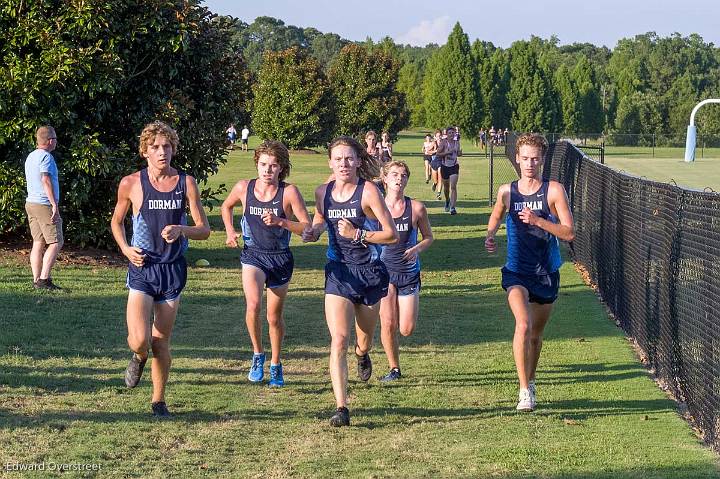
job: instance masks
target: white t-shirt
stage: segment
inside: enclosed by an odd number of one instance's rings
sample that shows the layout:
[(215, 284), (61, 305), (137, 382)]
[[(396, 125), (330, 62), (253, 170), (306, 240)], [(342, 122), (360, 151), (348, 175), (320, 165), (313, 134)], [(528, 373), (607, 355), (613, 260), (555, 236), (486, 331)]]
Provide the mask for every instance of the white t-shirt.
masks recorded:
[(250, 131), (246, 128), (244, 128), (241, 132), (241, 139), (245, 140), (249, 138)]

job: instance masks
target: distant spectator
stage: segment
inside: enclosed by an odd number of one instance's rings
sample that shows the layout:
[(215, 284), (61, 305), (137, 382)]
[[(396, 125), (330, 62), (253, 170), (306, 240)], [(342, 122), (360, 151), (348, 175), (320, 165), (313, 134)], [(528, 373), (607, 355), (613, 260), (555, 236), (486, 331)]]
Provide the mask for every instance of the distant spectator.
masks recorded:
[(244, 126), (243, 130), (241, 132), (241, 149), (244, 151), (248, 151), (248, 141), (250, 133), (250, 131), (247, 126)]
[(51, 271), (64, 242), (59, 206), (60, 196), (58, 176), (58, 169), (52, 153), (57, 148), (57, 137), (54, 128), (50, 126), (41, 126), (36, 132), (36, 149), (28, 155), (25, 164), (25, 173), (28, 193), (25, 206), (33, 242), (30, 258), (31, 268), (33, 276), (33, 285), (36, 289), (57, 290), (62, 289), (53, 283), (51, 276)]

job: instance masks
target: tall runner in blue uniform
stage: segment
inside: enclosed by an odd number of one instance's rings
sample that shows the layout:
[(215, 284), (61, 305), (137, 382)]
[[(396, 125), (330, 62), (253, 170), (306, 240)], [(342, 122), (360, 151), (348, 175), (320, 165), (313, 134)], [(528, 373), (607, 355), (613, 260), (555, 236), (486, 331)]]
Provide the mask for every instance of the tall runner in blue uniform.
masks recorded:
[[(201, 203), (197, 183), (193, 177), (180, 172), (171, 166), (171, 161), (177, 150), (179, 142), (177, 133), (165, 123), (155, 122), (145, 126), (140, 136), (139, 153), (148, 163), (147, 168), (123, 178), (118, 189), (118, 197), (111, 223), (113, 235), (121, 251), (130, 261), (127, 279), (128, 294), (127, 311), (128, 344), (133, 353), (125, 374), (125, 382), (128, 388), (136, 387), (140, 379), (151, 348), (153, 355), (151, 376), (153, 385), (152, 404), (153, 415), (163, 417), (170, 415), (165, 402), (165, 390), (171, 363), (169, 344), (187, 274), (187, 268), (184, 255), (189, 239), (202, 240), (209, 238), (210, 228)], [(127, 243), (124, 220), (132, 207), (133, 238)], [(195, 226), (188, 226), (186, 219), (186, 210), (188, 206)]]
[[(289, 246), (291, 232), (301, 235), (310, 224), (309, 216), (302, 196), (297, 187), (284, 181), (290, 173), (291, 165), (287, 148), (281, 142), (268, 140), (255, 149), (254, 158), (258, 174), (257, 178), (250, 180), (240, 180), (233, 188), (221, 208), (222, 216), (226, 231), (226, 246), (238, 248), (238, 238), (242, 235), (243, 249), (240, 257), (242, 268), (242, 283), (246, 304), (246, 324), (254, 352), (248, 377), (251, 382), (261, 382), (264, 377), (264, 365), (266, 358), (262, 342), (262, 330), (260, 316), (263, 289), (267, 288), (267, 317), (271, 347), (271, 358), (269, 387), (282, 387), (285, 383), (280, 357), (285, 328), (283, 317), (283, 308), (294, 266), (294, 261)], [(241, 224), (242, 234), (236, 232), (233, 220), (233, 208), (240, 203), (244, 209)], [(299, 221), (291, 221), (294, 216)]]
[(575, 234), (572, 214), (569, 208), (566, 192), (559, 182), (542, 180), (542, 168), (548, 144), (543, 135), (528, 133), (520, 136), (516, 144), (516, 160), (519, 166), (521, 175), (520, 180), (499, 187), (497, 201), (489, 219), (485, 247), (490, 254), (497, 251), (495, 236), (504, 215), (508, 211), (506, 225), (508, 242), (506, 263), (502, 270), (502, 286), (507, 292), (508, 303), (515, 318), (515, 329), (513, 341), (513, 352), (520, 385), (518, 411), (533, 411), (536, 406), (535, 375), (542, 346), (543, 332), (559, 290), (559, 269), (562, 263), (557, 240), (572, 241)]
[[(393, 218), (399, 237), (398, 243), (384, 246), (381, 258), (389, 273), (389, 285), (388, 294), (381, 301), (380, 315), (381, 323), (381, 339), (390, 367), (389, 373), (379, 379), (382, 381), (391, 381), (401, 379), (398, 332), (405, 337), (411, 335), (415, 328), (419, 312), (420, 274), (420, 264), (419, 255), (433, 243), (433, 237), (426, 209), (422, 202), (407, 197), (404, 193), (410, 174), (409, 166), (404, 161), (391, 161), (383, 166), (382, 179), (386, 190), (385, 202)], [(418, 231), (422, 236), (422, 240), (418, 242)]]
[(372, 365), (369, 355), (379, 314), (379, 302), (388, 292), (388, 273), (380, 259), (381, 245), (395, 243), (398, 237), (392, 218), (377, 187), (371, 180), (380, 175), (376, 164), (368, 155), (364, 147), (351, 137), (338, 137), (329, 146), (329, 164), (334, 179), (318, 187), (315, 192), (316, 210), (312, 224), (303, 234), (303, 241), (316, 242), (324, 230), (328, 231), (327, 263), (325, 269), (325, 315), (331, 337), (330, 373), (337, 409), (329, 421), (332, 426), (347, 426), (350, 422), (347, 406), (347, 383), (348, 379), (347, 352), (354, 318), (357, 340), (354, 349), (358, 362), (358, 376), (365, 382), (372, 376)]

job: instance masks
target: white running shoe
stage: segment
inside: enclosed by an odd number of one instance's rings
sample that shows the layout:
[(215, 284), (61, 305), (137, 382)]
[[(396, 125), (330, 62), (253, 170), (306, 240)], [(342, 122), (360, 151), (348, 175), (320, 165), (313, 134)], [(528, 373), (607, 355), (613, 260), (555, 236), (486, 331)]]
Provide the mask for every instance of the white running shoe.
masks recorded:
[(532, 412), (535, 408), (536, 404), (535, 399), (535, 395), (528, 389), (521, 389), (519, 393), (519, 400), (515, 410), (525, 412)]

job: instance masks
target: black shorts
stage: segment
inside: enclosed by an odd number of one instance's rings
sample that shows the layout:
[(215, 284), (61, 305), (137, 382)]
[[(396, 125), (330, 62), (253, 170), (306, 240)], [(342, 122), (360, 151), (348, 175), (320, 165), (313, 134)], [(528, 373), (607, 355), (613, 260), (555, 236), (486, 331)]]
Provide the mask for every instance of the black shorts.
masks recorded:
[(140, 268), (130, 263), (127, 275), (126, 285), (129, 290), (133, 291), (137, 291), (152, 297), (155, 303), (167, 302), (177, 300), (186, 284), (187, 276), (187, 265), (184, 257), (181, 257), (173, 263), (147, 263)]
[(420, 272), (419, 271), (411, 273), (398, 273), (390, 271), (389, 274), (389, 282), (395, 286), (397, 291), (397, 296), (406, 296), (418, 294), (421, 288)]
[(333, 261), (329, 261), (325, 267), (325, 293), (343, 297), (356, 304), (374, 305), (387, 295), (389, 282), (389, 277), (385, 265), (379, 261), (365, 265), (354, 265)]
[(458, 175), (459, 173), (459, 164), (456, 163), (455, 165), (449, 167), (441, 164), (440, 171), (442, 179), (447, 180), (453, 175)]
[(558, 296), (560, 275), (558, 271), (545, 275), (524, 275), (508, 270), (505, 266), (502, 269), (502, 288), (507, 291), (512, 286), (522, 286), (529, 292), (529, 302), (541, 304), (550, 304), (554, 303)]
[(432, 159), (430, 165), (433, 170), (439, 170), (441, 165), (442, 161), (441, 159), (434, 155), (433, 154)]
[(427, 162), (431, 162), (432, 160), (432, 155), (424, 155), (424, 161)]
[(289, 250), (279, 251), (261, 251), (250, 248), (244, 248), (241, 253), (241, 264), (255, 267), (263, 271), (266, 277), (265, 285), (269, 288), (277, 288), (285, 285), (290, 282), (294, 268), (294, 259), (292, 254)]
[(242, 139), (242, 143), (243, 145), (247, 145), (248, 143), (248, 139), (246, 138), (244, 139)]

